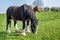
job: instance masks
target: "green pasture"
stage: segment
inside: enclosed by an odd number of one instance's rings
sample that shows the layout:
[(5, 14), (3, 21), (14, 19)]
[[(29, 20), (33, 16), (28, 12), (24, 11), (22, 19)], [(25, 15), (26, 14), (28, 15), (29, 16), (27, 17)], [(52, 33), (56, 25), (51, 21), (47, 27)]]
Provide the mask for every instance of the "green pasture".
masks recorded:
[(18, 21), (17, 25), (18, 23), (18, 26), (20, 33), (15, 33), (15, 30), (13, 25), (13, 21), (12, 19), (11, 26), (11, 33), (10, 34), (6, 34), (6, 14), (0, 14), (0, 40), (60, 40), (60, 12), (42, 12), (38, 13), (37, 11), (36, 15), (39, 20), (38, 27), (38, 33), (36, 34), (31, 33), (27, 33), (27, 35), (26, 36), (22, 36), (21, 34), (22, 28), (22, 22), (20, 21)]

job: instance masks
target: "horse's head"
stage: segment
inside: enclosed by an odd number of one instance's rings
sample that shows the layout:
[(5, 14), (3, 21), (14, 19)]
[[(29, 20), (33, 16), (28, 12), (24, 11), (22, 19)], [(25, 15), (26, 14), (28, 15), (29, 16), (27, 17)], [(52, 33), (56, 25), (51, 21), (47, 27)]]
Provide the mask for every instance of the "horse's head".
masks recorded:
[(33, 9), (34, 12), (40, 12), (41, 10), (39, 6), (35, 6)]
[(33, 20), (31, 23), (31, 29), (32, 33), (37, 33), (38, 24), (38, 20), (36, 19), (37, 20)]

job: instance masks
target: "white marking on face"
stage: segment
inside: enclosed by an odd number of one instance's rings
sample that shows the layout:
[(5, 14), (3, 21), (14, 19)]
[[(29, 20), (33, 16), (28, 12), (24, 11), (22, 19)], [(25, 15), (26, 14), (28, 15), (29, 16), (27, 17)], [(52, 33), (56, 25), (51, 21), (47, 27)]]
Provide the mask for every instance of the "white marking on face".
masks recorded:
[(36, 29), (36, 35), (38, 30), (38, 25)]
[(8, 24), (8, 26), (7, 33), (11, 33), (10, 28), (10, 24)]
[(15, 31), (18, 32), (19, 30), (17, 26), (17, 23), (15, 26)]

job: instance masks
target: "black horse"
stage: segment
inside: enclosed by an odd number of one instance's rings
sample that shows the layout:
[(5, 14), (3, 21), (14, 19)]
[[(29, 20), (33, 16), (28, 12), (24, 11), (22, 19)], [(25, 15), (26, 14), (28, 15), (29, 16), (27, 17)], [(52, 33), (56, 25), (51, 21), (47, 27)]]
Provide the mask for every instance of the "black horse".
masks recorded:
[(16, 30), (17, 33), (18, 31), (17, 24), (16, 24), (18, 20), (22, 21), (23, 22), (23, 26), (22, 31), (23, 29), (22, 34), (22, 35), (26, 35), (25, 31), (27, 27), (29, 24), (29, 20), (31, 20), (31, 29), (32, 33), (36, 33), (37, 28), (36, 30), (38, 23), (38, 21), (35, 15), (33, 10), (29, 5), (25, 4), (21, 6), (10, 6), (7, 10), (6, 14), (7, 20), (7, 25), (6, 29), (7, 33), (10, 33), (10, 29), (11, 25), (10, 27), (11, 23), (11, 19), (13, 19), (14, 23), (14, 26)]

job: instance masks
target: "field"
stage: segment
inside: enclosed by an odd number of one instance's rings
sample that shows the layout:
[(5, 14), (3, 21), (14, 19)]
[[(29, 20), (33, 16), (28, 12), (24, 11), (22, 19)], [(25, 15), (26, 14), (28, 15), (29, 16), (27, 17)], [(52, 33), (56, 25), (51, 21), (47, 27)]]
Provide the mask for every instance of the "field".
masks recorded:
[[(11, 34), (6, 34), (6, 15), (4, 14), (0, 14), (0, 40), (60, 40), (60, 12), (39, 12), (41, 13), (37, 13), (36, 15), (39, 20), (38, 29), (38, 33), (36, 34), (31, 33), (27, 33), (27, 35), (25, 36), (23, 36), (19, 33), (15, 33), (15, 30), (13, 25), (13, 21), (10, 23), (12, 24), (11, 27)], [(22, 22), (20, 21), (18, 21), (18, 26), (21, 33), (22, 30)]]

